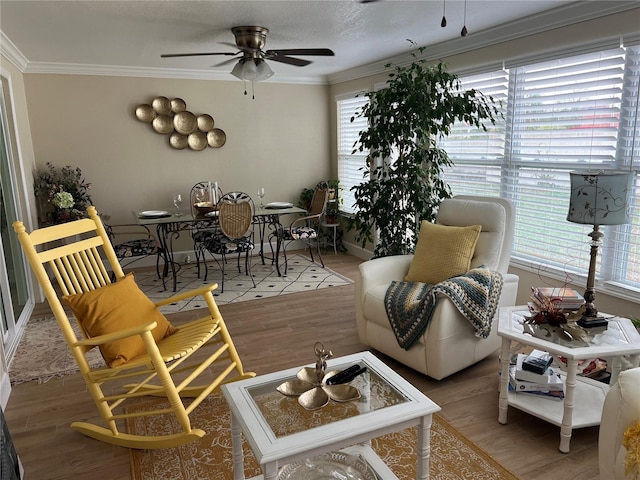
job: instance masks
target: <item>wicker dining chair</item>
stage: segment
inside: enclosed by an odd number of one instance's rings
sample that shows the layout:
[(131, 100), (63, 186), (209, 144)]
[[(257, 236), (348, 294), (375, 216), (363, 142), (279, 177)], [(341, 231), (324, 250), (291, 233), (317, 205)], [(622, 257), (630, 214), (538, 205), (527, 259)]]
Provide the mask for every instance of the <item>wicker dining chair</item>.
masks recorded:
[(310, 208), (307, 215), (296, 219), (287, 227), (282, 226), (274, 231), (270, 237), (270, 245), (275, 235), (277, 235), (276, 242), (276, 253), (273, 259), (279, 259), (281, 254), (284, 261), (284, 275), (287, 275), (288, 263), (286, 249), (293, 242), (301, 242), (307, 245), (311, 259), (311, 262), (315, 262), (313, 251), (314, 246), (316, 248), (320, 264), (324, 267), (324, 263), (322, 257), (320, 249), (319, 232), (319, 225), (321, 217), (325, 213), (328, 200), (329, 189), (323, 182), (316, 187), (313, 196)]
[[(217, 204), (223, 193), (220, 187), (216, 182), (204, 181), (200, 181), (191, 188), (190, 195), (190, 202), (191, 212), (194, 218), (204, 217), (208, 213), (217, 209)], [(194, 221), (191, 231), (198, 278), (200, 277), (201, 271), (201, 262), (205, 262), (205, 244), (207, 240), (213, 237), (218, 233), (216, 225), (206, 218), (202, 218), (202, 221)]]
[[(219, 265), (222, 274), (221, 285), (221, 292), (224, 292), (225, 270), (228, 255), (237, 253), (238, 272), (241, 273), (240, 258), (244, 253), (244, 262), (245, 274), (249, 276), (255, 288), (255, 282), (251, 273), (250, 253), (255, 247), (253, 236), (253, 218), (255, 209), (253, 200), (249, 195), (243, 192), (230, 192), (223, 195), (218, 204), (218, 233), (205, 241), (205, 247)], [(205, 282), (207, 278), (207, 267), (205, 261)]]
[[(71, 423), (71, 427), (89, 437), (123, 447), (143, 449), (176, 447), (202, 438), (206, 432), (192, 427), (189, 417), (194, 409), (224, 383), (254, 377), (255, 373), (245, 371), (227, 328), (211, 293), (218, 285), (212, 284), (153, 303), (136, 285), (133, 272), (125, 275), (95, 208), (91, 205), (87, 210), (88, 218), (34, 230), (29, 234), (21, 221), (13, 222), (13, 228), (51, 308), (72, 356), (76, 362), (104, 425), (83, 420)], [(199, 319), (173, 327), (158, 307), (190, 298), (201, 295), (209, 309)], [(167, 422), (167, 416), (174, 416), (177, 430), (167, 435), (130, 434), (125, 431), (125, 421), (147, 416), (152, 421)], [(146, 395), (166, 397), (170, 405), (146, 410), (132, 408)], [(85, 355), (97, 346), (105, 361), (105, 366), (91, 367)], [(74, 318), (67, 315), (63, 302), (70, 306), (83, 337), (79, 339), (71, 324)], [(110, 271), (115, 273), (116, 281), (112, 283)]]

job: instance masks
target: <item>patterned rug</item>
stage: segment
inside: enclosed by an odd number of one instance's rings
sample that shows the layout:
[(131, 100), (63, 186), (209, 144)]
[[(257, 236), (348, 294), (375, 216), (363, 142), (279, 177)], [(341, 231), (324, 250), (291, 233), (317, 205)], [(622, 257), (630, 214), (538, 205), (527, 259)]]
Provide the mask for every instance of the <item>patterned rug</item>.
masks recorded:
[[(150, 450), (130, 450), (132, 475), (132, 480), (184, 480), (201, 479), (232, 480), (232, 463), (230, 425), (230, 412), (222, 394), (216, 394), (199, 406), (190, 416), (193, 427), (203, 429), (207, 434), (200, 440), (184, 446), (166, 449)], [(431, 447), (430, 478), (442, 480), (516, 480), (520, 478), (509, 471), (447, 422), (442, 416), (435, 414), (431, 430)], [(416, 427), (380, 437), (372, 441), (373, 448), (400, 480), (416, 479)], [(179, 431), (176, 421), (168, 416), (165, 422), (145, 417), (128, 420), (128, 433), (156, 435)], [(245, 477), (251, 478), (262, 473), (251, 450), (244, 441)], [(136, 410), (155, 409), (163, 399), (136, 406)]]
[[(250, 278), (243, 273), (238, 275), (235, 260), (226, 269), (224, 294), (220, 292), (220, 286), (214, 292), (216, 303), (220, 305), (300, 292), (350, 284), (351, 280), (328, 269), (312, 263), (304, 256), (297, 254), (290, 256), (287, 277), (279, 277), (271, 264), (263, 266), (254, 258), (252, 272), (256, 285), (255, 289)], [(78, 371), (74, 360), (69, 351), (53, 316), (49, 316), (42, 318), (32, 318), (27, 325), (9, 368), (11, 383), (15, 384), (31, 381), (45, 382), (52, 378), (59, 378)], [(178, 272), (177, 292), (164, 289), (154, 270), (135, 273), (135, 279), (140, 287), (154, 302), (183, 291), (201, 286), (206, 283), (197, 277), (195, 264), (187, 264)], [(185, 301), (160, 308), (166, 314), (207, 307), (200, 297), (190, 301)], [(96, 350), (89, 352), (88, 358), (92, 367), (104, 365), (101, 354)], [(211, 267), (207, 283), (219, 283), (220, 271)], [(80, 333), (73, 318), (71, 322), (80, 338)]]
[[(181, 292), (199, 287), (205, 284), (218, 283), (218, 289), (213, 292), (217, 304), (221, 305), (269, 297), (350, 284), (352, 280), (311, 262), (309, 258), (299, 254), (289, 255), (287, 276), (278, 276), (274, 266), (268, 260), (263, 266), (257, 257), (253, 257), (251, 272), (256, 286), (254, 287), (250, 277), (243, 273), (238, 273), (236, 258), (231, 258), (225, 268), (224, 292), (221, 291), (221, 272), (214, 260), (210, 261), (207, 282), (203, 280), (204, 272), (199, 279), (197, 273), (197, 265), (193, 263), (182, 265), (178, 273), (176, 293), (172, 291), (172, 278), (166, 280), (167, 291), (163, 288), (162, 281), (158, 279), (155, 270), (135, 273), (136, 282), (140, 287), (154, 302)], [(163, 307), (161, 311), (166, 314), (206, 307), (200, 298), (183, 301)]]
[[(31, 319), (26, 327), (9, 368), (9, 373), (11, 384), (17, 384), (32, 381), (43, 383), (53, 378), (59, 378), (78, 371), (77, 365), (70, 352), (54, 317), (48, 315), (47, 317)], [(86, 355), (92, 368), (104, 366), (104, 362), (98, 350), (94, 349)], [(71, 322), (77, 336), (81, 338), (81, 333), (73, 317)]]

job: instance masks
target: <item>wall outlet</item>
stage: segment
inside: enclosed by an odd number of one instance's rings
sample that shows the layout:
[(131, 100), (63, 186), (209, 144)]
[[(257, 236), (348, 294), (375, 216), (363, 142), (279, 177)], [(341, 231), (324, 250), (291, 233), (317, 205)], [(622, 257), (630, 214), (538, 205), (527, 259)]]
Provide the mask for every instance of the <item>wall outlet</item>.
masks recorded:
[(189, 255), (185, 255), (184, 258), (184, 263), (191, 263), (191, 256)]

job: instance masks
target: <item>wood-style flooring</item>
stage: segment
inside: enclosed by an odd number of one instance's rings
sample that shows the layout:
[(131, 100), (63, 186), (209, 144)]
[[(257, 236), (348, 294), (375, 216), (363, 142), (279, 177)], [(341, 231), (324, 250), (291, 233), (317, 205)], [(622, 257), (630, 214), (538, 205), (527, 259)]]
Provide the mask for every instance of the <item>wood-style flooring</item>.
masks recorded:
[[(463, 433), (505, 466), (526, 480), (598, 480), (598, 426), (574, 430), (569, 454), (559, 453), (559, 428), (520, 411), (509, 408), (507, 425), (498, 424), (498, 352), (479, 363), (441, 381), (433, 380), (406, 367), (379, 353), (373, 352), (443, 408), (441, 414)], [(68, 427), (74, 419), (95, 419), (97, 412), (80, 375), (74, 374), (42, 384), (30, 382), (14, 386), (5, 413), (11, 434), (29, 480), (80, 479), (103, 480), (130, 480), (129, 450), (87, 438)], [(359, 342), (355, 324), (354, 301), (354, 285), (219, 306), (247, 370), (262, 374), (314, 361), (313, 344), (321, 340), (337, 357), (367, 349)], [(323, 257), (328, 267), (354, 280), (360, 260), (354, 256), (328, 254)], [(172, 320), (185, 319), (194, 313), (189, 312), (168, 317)], [(38, 313), (42, 313), (46, 306), (39, 306)]]

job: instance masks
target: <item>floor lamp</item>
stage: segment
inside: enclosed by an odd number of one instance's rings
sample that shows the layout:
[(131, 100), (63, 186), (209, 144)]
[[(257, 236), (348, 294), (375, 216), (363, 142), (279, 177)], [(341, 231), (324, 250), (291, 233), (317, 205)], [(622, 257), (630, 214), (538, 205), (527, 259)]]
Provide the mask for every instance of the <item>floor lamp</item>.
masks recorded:
[(599, 314), (594, 304), (595, 296), (595, 274), (597, 253), (603, 234), (599, 229), (600, 225), (617, 225), (630, 223), (629, 204), (629, 197), (631, 190), (632, 172), (607, 171), (597, 172), (570, 172), (571, 188), (569, 210), (567, 220), (574, 223), (593, 225), (593, 231), (589, 234), (591, 238), (590, 261), (586, 289), (584, 294), (585, 302), (585, 311), (577, 323), (581, 326), (587, 328), (606, 325), (608, 321)]

